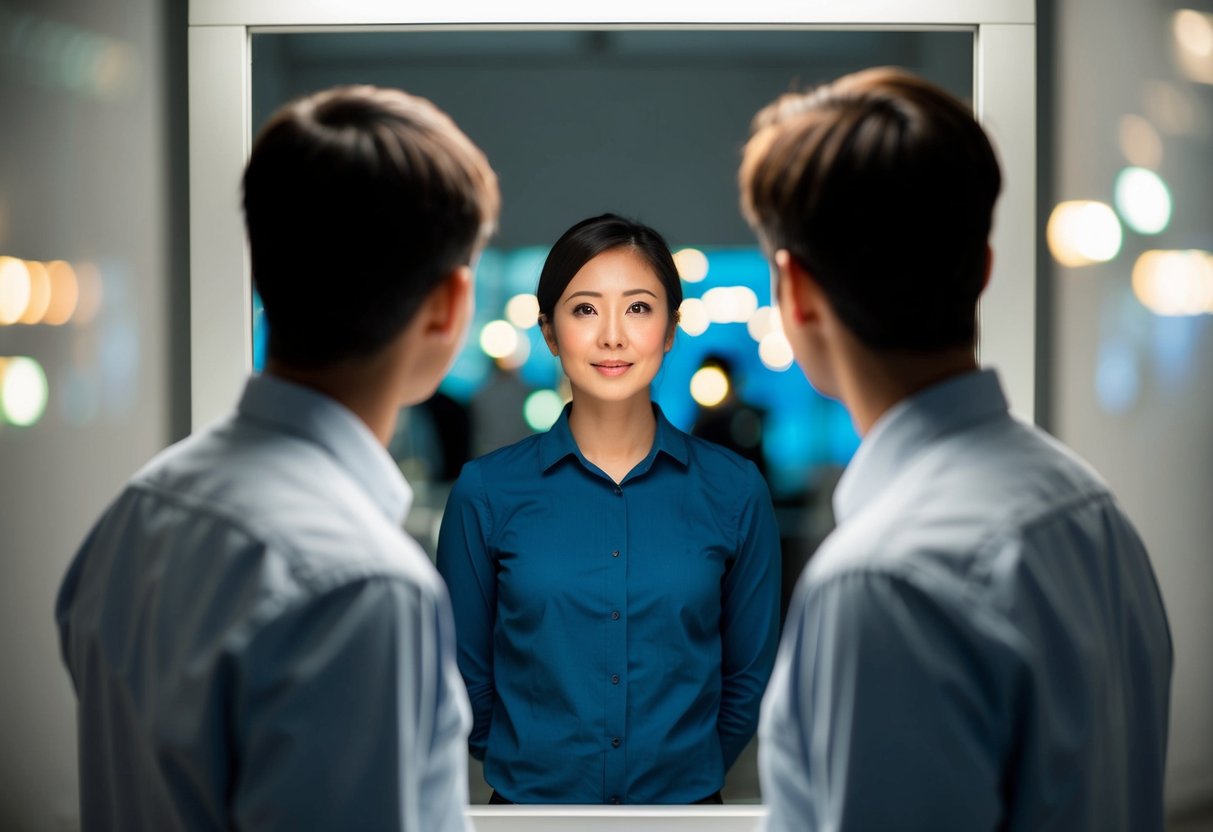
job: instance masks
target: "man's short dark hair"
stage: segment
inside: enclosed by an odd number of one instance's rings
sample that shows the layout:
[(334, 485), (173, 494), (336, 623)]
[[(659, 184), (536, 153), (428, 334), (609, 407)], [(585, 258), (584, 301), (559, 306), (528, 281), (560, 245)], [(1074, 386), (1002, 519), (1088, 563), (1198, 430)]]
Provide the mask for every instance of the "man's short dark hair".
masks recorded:
[(496, 177), (483, 154), (442, 111), (426, 100), (397, 90), (360, 86), (327, 90), (290, 103), (273, 115), (257, 138), (243, 179), (245, 219), (250, 243), (253, 280), (264, 304), (271, 357), (296, 367), (314, 369), (377, 352), (405, 328), (429, 292), (453, 269), (470, 263), (495, 228), (500, 202)]
[(976, 304), (984, 284), (988, 240), (1002, 177), (994, 149), (968, 107), (946, 92), (904, 71), (883, 67), (852, 74), (808, 93), (784, 95), (756, 115), (739, 174), (742, 211), (770, 252), (784, 248), (816, 279), (844, 324), (863, 343), (874, 349), (923, 352), (974, 343)]

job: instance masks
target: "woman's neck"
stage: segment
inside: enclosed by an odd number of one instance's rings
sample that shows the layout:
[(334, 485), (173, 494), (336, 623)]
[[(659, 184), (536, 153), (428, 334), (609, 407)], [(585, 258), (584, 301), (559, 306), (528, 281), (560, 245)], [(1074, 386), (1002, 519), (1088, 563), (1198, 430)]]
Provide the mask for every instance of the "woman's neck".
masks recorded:
[(577, 395), (574, 390), (573, 403), (569, 418), (570, 431), (582, 454), (611, 477), (616, 482), (620, 482), (632, 468), (647, 456), (652, 447), (656, 431), (656, 420), (648, 392), (620, 402), (606, 402)]

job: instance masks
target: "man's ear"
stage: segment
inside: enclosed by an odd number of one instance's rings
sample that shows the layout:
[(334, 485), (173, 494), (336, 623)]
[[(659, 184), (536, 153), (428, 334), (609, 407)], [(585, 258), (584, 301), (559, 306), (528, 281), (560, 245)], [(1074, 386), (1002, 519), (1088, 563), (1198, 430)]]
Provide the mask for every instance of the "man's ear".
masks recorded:
[(450, 271), (431, 291), (423, 305), (421, 312), (424, 321), (423, 330), (426, 335), (433, 335), (441, 338), (462, 337), (466, 326), (471, 317), (473, 298), (473, 285), (471, 266), (461, 265)]
[(559, 357), (559, 350), (550, 318), (544, 314), (540, 314), (538, 319), (541, 332), (551, 354), (555, 357)]
[(793, 322), (802, 325), (820, 317), (819, 305), (822, 298), (822, 293), (820, 287), (809, 271), (785, 249), (779, 249), (774, 258), (776, 270), (774, 291), (776, 301), (782, 306), (787, 305)]

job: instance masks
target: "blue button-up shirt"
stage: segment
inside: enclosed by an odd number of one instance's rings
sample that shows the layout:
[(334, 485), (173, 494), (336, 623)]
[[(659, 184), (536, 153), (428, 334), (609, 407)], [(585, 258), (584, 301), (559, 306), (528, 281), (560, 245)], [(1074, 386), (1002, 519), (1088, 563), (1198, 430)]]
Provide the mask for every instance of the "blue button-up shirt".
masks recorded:
[(473, 707), (472, 754), (484, 759), (486, 780), (504, 797), (519, 803), (687, 803), (708, 797), (722, 786), (724, 774), (755, 731), (759, 704), (773, 662), (779, 614), (779, 536), (767, 487), (753, 464), (716, 445), (677, 431), (656, 408), (657, 428), (652, 451), (618, 485), (582, 455), (569, 430), (567, 409), (551, 430), (467, 463), (449, 499), (439, 539), (438, 565), (452, 593), (461, 668)]
[(400, 531), (412, 494), (386, 450), (356, 416), (327, 397), (269, 376), (251, 378), (234, 416), (166, 451), (135, 477), (101, 519), (77, 555), (60, 590), (56, 611), (63, 655), (78, 694), (80, 800), (84, 829), (147, 830), (467, 830), (466, 738), (471, 715), (455, 661), (453, 624), (444, 585), (421, 549)]
[(814, 556), (797, 586), (763, 712), (760, 733), (760, 771), (770, 830), (878, 830), (882, 829), (1143, 832), (1162, 829), (1162, 790), (1173, 650), (1161, 598), (1142, 542), (1104, 484), (1085, 464), (1040, 431), (1011, 417), (995, 374), (986, 370), (953, 378), (900, 403), (881, 418), (866, 437), (834, 494), (839, 527)]

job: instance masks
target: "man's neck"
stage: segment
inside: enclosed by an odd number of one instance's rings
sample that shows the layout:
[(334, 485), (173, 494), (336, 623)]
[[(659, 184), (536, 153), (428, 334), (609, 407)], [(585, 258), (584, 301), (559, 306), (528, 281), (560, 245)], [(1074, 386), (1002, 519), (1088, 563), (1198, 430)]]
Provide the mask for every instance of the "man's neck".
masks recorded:
[(296, 368), (271, 358), (267, 362), (265, 373), (308, 388), (334, 399), (355, 414), (371, 431), (383, 446), (387, 447), (395, 431), (400, 406), (392, 379), (392, 368), (381, 360), (349, 361), (316, 370)]
[(839, 373), (840, 397), (850, 413), (860, 436), (864, 436), (885, 413), (903, 400), (929, 387), (946, 380), (979, 369), (972, 347), (962, 347), (945, 351), (926, 353), (890, 353), (859, 349), (852, 352)]

